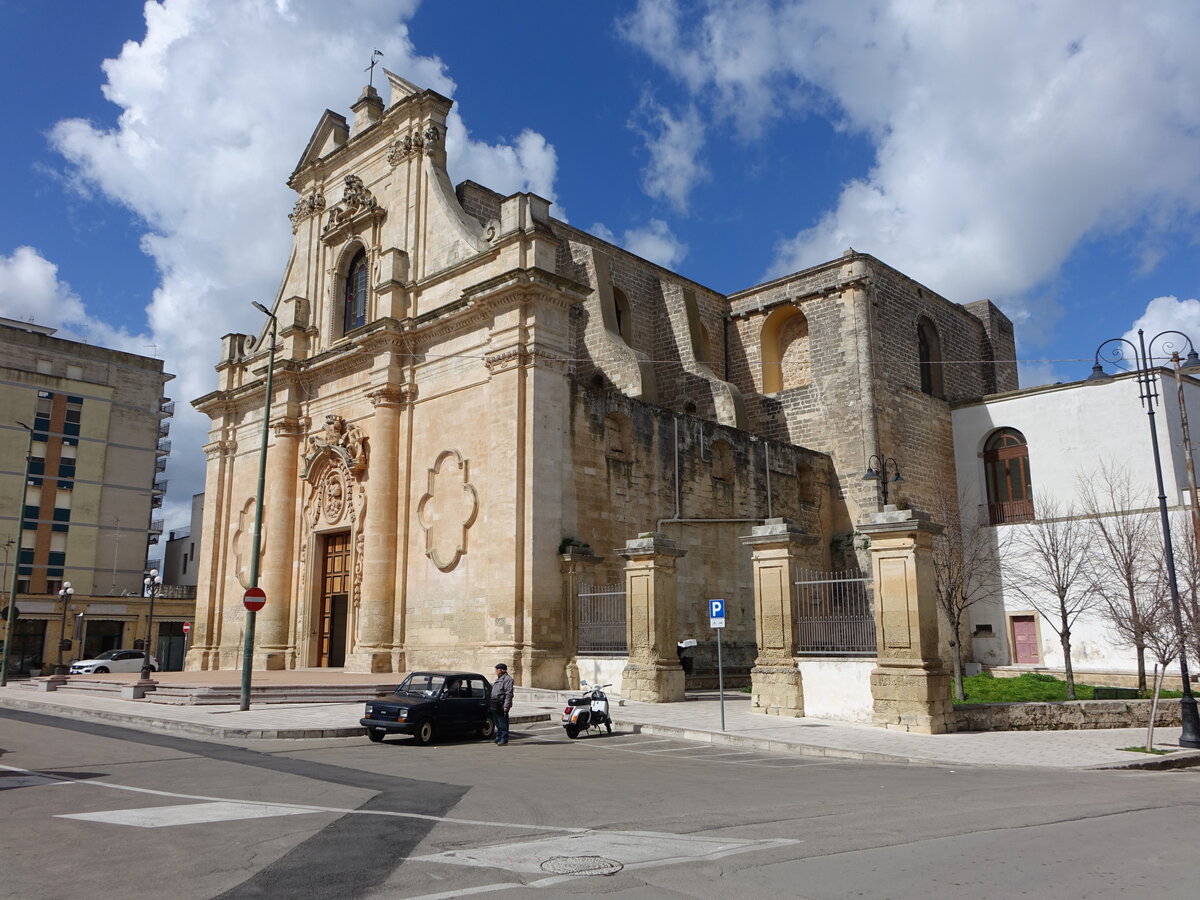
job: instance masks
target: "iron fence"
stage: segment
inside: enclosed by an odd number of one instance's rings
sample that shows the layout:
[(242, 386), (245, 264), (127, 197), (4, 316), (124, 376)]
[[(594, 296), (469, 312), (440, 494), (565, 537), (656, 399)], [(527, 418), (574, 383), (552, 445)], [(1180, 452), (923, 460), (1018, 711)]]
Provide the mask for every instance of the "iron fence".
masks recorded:
[(800, 579), (794, 583), (794, 612), (796, 652), (802, 655), (876, 655), (876, 633), (872, 602), (868, 587), (869, 579), (859, 570), (832, 571), (800, 570)]
[(577, 653), (591, 655), (627, 655), (625, 585), (621, 583), (605, 585), (580, 584), (577, 596)]

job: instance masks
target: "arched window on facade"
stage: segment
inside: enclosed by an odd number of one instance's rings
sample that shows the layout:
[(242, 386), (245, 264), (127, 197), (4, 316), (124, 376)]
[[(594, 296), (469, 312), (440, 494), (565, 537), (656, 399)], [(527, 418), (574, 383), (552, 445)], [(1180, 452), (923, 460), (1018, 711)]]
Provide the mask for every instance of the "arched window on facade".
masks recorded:
[(612, 290), (615, 322), (617, 332), (627, 344), (631, 344), (632, 326), (630, 306), (627, 297), (619, 288), (613, 287)]
[(923, 317), (918, 321), (917, 328), (918, 353), (921, 391), (931, 396), (940, 398), (944, 397), (942, 356), (939, 337), (933, 322)]
[(344, 284), (343, 313), (343, 334), (366, 324), (368, 287), (368, 271), (367, 256), (364, 249), (360, 249), (352, 259), (348, 268)]
[(810, 364), (811, 355), (807, 319), (796, 306), (786, 305), (778, 308), (767, 317), (761, 332), (760, 347), (762, 370), (762, 393), (769, 393), (809, 384), (811, 379)]
[(1015, 429), (1003, 428), (992, 434), (984, 445), (984, 461), (989, 523), (995, 525), (1031, 521), (1034, 517), (1034, 511), (1029, 461), (1028, 446), (1023, 435)]

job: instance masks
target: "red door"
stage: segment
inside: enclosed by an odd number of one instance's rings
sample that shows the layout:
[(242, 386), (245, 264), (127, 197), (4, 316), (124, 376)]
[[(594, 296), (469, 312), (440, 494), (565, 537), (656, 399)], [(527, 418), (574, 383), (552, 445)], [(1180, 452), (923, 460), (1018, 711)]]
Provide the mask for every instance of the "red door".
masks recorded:
[(1012, 625), (1015, 664), (1036, 664), (1040, 662), (1040, 657), (1037, 634), (1036, 624), (1033, 616), (1013, 616)]

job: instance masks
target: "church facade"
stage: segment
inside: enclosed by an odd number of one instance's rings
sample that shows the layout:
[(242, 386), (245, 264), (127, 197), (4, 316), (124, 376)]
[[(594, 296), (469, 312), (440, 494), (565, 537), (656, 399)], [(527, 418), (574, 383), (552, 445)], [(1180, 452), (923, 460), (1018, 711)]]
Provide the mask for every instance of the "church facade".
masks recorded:
[[(565, 688), (578, 652), (574, 627), (576, 583), (619, 583), (627, 561), (614, 551), (640, 535), (662, 535), (680, 553), (674, 567), (678, 640), (708, 632), (706, 597), (728, 599), (727, 663), (748, 668), (756, 659), (753, 567), (740, 538), (766, 519), (785, 517), (811, 536), (810, 565), (837, 570), (856, 564), (855, 522), (880, 506), (875, 484), (861, 478), (873, 454), (895, 458), (904, 471), (904, 499), (918, 508), (955, 477), (949, 403), (1016, 387), (1012, 324), (987, 300), (958, 306), (865, 253), (854, 253), (731, 295), (721, 294), (553, 218), (548, 201), (527, 192), (505, 197), (470, 181), (453, 186), (445, 167), (448, 99), (389, 73), (389, 104), (368, 87), (353, 107), (353, 121), (326, 110), (289, 181), (299, 195), (290, 218), (295, 241), (273, 309), (278, 326), (258, 572), (269, 602), (257, 616), (254, 668), (338, 667), (371, 674), (449, 665), (484, 670), (504, 659), (522, 685)], [(267, 328), (258, 336), (231, 334), (223, 338), (216, 390), (194, 402), (211, 420), (196, 619), (187, 664), (193, 670), (240, 666), (269, 348)]]

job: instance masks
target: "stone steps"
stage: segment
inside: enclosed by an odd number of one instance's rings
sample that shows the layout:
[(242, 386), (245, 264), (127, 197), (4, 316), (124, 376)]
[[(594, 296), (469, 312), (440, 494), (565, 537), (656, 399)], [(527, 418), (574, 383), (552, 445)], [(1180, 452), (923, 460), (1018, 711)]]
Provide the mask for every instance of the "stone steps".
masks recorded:
[[(297, 684), (279, 684), (251, 685), (250, 698), (252, 703), (288, 704), (365, 702), (392, 693), (399, 683), (385, 684)], [(160, 684), (134, 699), (143, 699), (147, 702), (170, 705), (231, 705), (240, 703), (240, 685), (183, 685), (175, 686)], [(68, 694), (130, 698), (130, 692), (138, 682), (83, 678), (75, 676), (57, 687), (58, 691)], [(21, 689), (44, 691), (49, 689), (45, 683), (50, 679), (31, 679), (18, 685)]]

